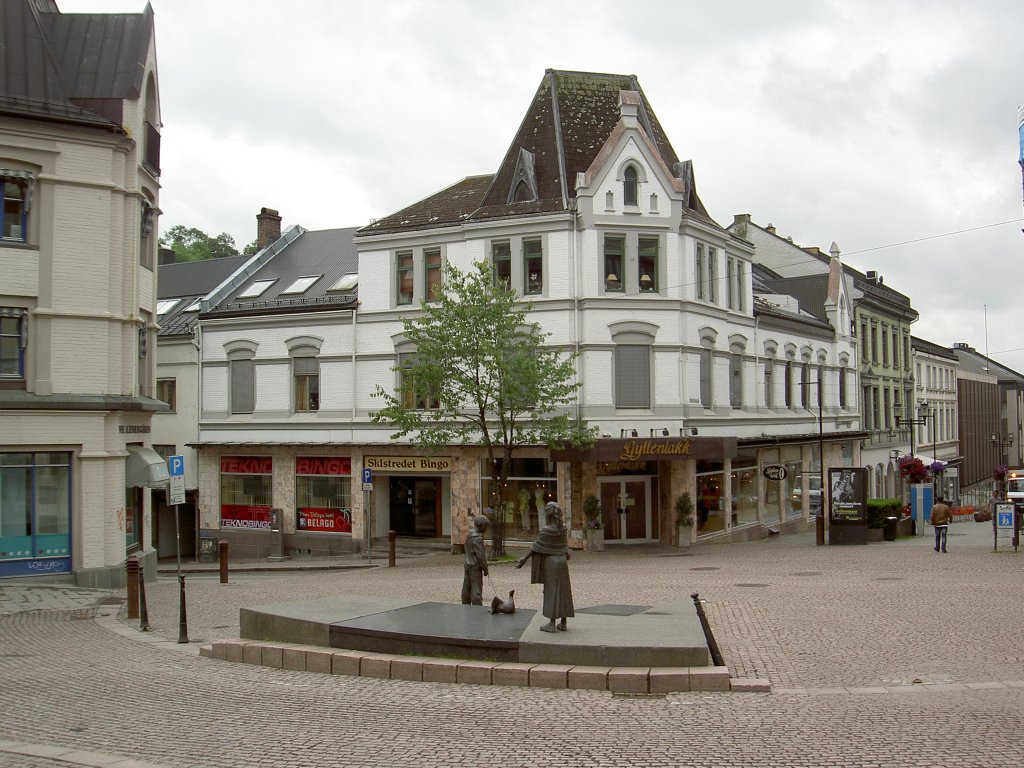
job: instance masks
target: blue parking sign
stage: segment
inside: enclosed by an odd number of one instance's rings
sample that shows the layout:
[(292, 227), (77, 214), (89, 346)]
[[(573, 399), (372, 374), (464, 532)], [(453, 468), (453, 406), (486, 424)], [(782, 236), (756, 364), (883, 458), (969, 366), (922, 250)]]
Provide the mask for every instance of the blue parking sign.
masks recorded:
[(372, 470), (369, 468), (362, 468), (362, 482), (365, 484), (372, 483)]
[(184, 457), (183, 455), (173, 455), (168, 457), (168, 473), (171, 477), (180, 476), (184, 476), (185, 472)]

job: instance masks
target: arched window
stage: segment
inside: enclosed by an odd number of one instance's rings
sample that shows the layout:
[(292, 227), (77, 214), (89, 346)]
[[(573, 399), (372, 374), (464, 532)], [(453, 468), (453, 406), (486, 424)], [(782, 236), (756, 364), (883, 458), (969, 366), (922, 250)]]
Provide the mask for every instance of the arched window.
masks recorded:
[(623, 201), (626, 206), (638, 206), (638, 176), (636, 168), (631, 165), (624, 170), (623, 179)]

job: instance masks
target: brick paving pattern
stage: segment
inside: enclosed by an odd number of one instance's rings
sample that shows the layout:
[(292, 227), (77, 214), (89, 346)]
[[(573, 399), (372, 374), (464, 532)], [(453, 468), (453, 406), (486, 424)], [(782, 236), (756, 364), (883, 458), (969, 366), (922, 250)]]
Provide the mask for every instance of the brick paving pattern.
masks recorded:
[[(686, 553), (660, 548), (575, 555), (570, 563), (576, 604), (654, 603), (701, 593), (728, 666), (737, 678), (770, 678), (774, 693), (689, 693), (654, 696), (611, 695), (607, 692), (425, 683), (323, 675), (198, 658), (198, 643), (238, 636), (238, 607), (341, 594), (400, 595), (457, 602), (462, 560), (448, 554), (403, 560), (397, 568), (334, 572), (232, 573), (230, 585), (219, 585), (215, 574), (186, 578), (190, 644), (178, 645), (177, 581), (169, 577), (147, 586), (152, 633), (109, 619), (93, 620), (93, 606), (108, 594), (53, 590), (51, 599), (11, 596), (24, 585), (0, 584), (0, 688), (5, 694), (0, 740), (82, 749), (128, 767), (131, 759), (169, 768), (248, 766), (542, 765), (581, 766), (1016, 766), (1024, 764), (1024, 645), (1020, 607), (1024, 554), (992, 553), (990, 526), (966, 522), (954, 526), (947, 556), (933, 553), (927, 537), (861, 547), (814, 547), (813, 536), (785, 536), (757, 543), (699, 546)], [(515, 588), (520, 606), (540, 604), (540, 589), (521, 571), (495, 564), (491, 575), (499, 591)], [(0, 741), (0, 766), (50, 767), (5, 751)]]

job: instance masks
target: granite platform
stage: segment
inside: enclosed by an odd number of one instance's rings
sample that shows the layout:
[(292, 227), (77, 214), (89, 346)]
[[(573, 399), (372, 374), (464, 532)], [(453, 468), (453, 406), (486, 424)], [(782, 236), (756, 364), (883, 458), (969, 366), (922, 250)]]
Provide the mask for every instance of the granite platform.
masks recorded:
[(577, 608), (566, 632), (544, 633), (539, 627), (548, 621), (535, 610), (519, 608), (514, 615), (491, 614), (488, 606), (471, 606), (406, 599), (359, 596), (342, 596), (240, 609), (240, 637), (252, 641), (296, 644), (392, 655), (442, 657), (505, 663), (548, 664), (609, 667), (708, 667), (711, 663), (707, 643), (692, 601), (687, 599), (651, 606), (605, 605)]

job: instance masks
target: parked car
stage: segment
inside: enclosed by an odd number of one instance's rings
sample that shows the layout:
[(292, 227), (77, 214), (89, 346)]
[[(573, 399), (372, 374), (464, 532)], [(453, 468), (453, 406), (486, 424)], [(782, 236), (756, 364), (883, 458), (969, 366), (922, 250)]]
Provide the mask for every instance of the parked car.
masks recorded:
[(809, 495), (809, 507), (811, 512), (815, 514), (821, 509), (822, 499), (822, 488), (820, 475), (814, 474), (804, 474), (799, 478), (791, 494), (791, 503), (794, 510), (802, 509), (803, 488), (806, 488)]

